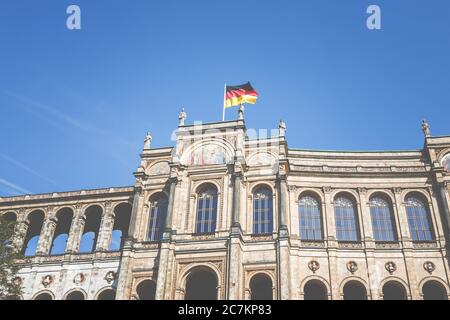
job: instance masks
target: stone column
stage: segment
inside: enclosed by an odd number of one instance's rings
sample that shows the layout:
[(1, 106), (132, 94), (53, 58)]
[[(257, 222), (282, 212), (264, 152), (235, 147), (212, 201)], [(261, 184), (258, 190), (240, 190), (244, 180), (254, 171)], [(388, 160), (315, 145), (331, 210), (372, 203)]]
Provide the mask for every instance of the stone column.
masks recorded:
[(24, 243), (29, 226), (29, 222), (25, 220), (22, 220), (18, 222), (16, 226), (16, 230), (14, 238), (14, 243), (18, 251), (20, 251), (24, 250), (23, 246), (25, 245)]
[(395, 202), (395, 210), (398, 214), (399, 224), (401, 228), (400, 233), (400, 237), (402, 244), (404, 261), (411, 294), (411, 300), (417, 300), (421, 298), (418, 291), (418, 283), (416, 275), (417, 273), (415, 265), (414, 249), (412, 240), (410, 234), (405, 206), (402, 199), (401, 195), (402, 191), (401, 188), (394, 188)]
[(234, 181), (233, 198), (232, 223), (232, 227), (239, 227), (240, 229), (240, 199), (240, 195), (241, 183), (242, 175), (239, 171), (234, 174)]
[(287, 196), (288, 198), (288, 193), (286, 180), (286, 176), (281, 174), (278, 178), (279, 192), (280, 196), (280, 200), (279, 213), (280, 217), (279, 221), (280, 221), (279, 229), (280, 233), (280, 237), (288, 237), (289, 235), (288, 225), (289, 221), (288, 213), (289, 213), (288, 201)]
[(177, 178), (171, 178), (170, 181), (170, 191), (169, 195), (167, 213), (164, 230), (164, 236), (165, 238), (170, 237), (172, 230), (173, 211), (174, 207), (175, 194), (175, 190), (178, 180)]
[(114, 227), (114, 223), (115, 215), (112, 211), (112, 205), (110, 201), (105, 202), (105, 211), (102, 216), (96, 247), (95, 251), (100, 252), (104, 252), (109, 251), (109, 246), (112, 235), (112, 232)]
[(36, 252), (36, 256), (44, 256), (49, 255), (49, 251), (50, 251), (57, 222), (52, 209), (49, 209), (46, 215), (48, 217), (44, 220), (39, 239), (38, 244)]
[(168, 202), (167, 216), (166, 218), (163, 236), (160, 252), (156, 290), (155, 300), (164, 300), (166, 295), (165, 289), (166, 285), (167, 275), (169, 265), (170, 255), (170, 243), (172, 232), (172, 222), (176, 185), (178, 181), (176, 177), (172, 177), (169, 181), (170, 181), (170, 190)]
[(450, 198), (448, 190), (448, 187), (446, 182), (443, 182), (439, 183), (439, 193), (441, 200), (443, 211), (447, 229), (447, 237), (445, 238), (449, 239), (450, 237)]
[[(83, 234), (86, 221), (85, 217), (83, 215), (78, 217), (77, 217), (76, 221), (73, 222), (71, 228), (72, 238), (70, 242), (71, 243), (70, 248), (71, 249), (67, 251), (67, 253), (72, 254), (77, 254), (79, 251), (80, 246), (82, 237)], [(70, 240), (70, 235), (69, 238)]]

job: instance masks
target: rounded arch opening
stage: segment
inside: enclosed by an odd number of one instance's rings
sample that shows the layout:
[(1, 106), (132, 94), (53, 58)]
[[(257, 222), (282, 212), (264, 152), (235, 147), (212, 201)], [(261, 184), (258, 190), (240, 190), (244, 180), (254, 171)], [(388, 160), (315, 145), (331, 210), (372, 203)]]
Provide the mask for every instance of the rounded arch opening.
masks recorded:
[(99, 205), (93, 205), (86, 209), (85, 218), (85, 223), (83, 233), (81, 239), (79, 250), (79, 253), (92, 253), (96, 248), (97, 240), (100, 227), (103, 210)]
[(314, 280), (310, 280), (305, 284), (304, 289), (304, 299), (307, 300), (328, 300), (327, 289), (327, 288), (324, 283), (316, 279), (312, 279)]
[(218, 300), (218, 281), (216, 273), (211, 269), (207, 267), (197, 267), (190, 271), (190, 272), (186, 279), (185, 300)]
[(43, 226), (44, 218), (45, 217), (44, 212), (40, 210), (36, 210), (28, 215), (28, 220), (29, 224), (27, 230), (23, 248), (22, 247), (22, 252), (26, 257), (35, 256), (37, 248), (41, 231)]
[(65, 300), (85, 300), (85, 296), (84, 293), (78, 290), (71, 291), (73, 292), (68, 293)]
[(382, 288), (383, 295), (383, 299), (386, 300), (407, 300), (407, 293), (403, 285), (397, 281), (389, 281), (383, 285), (383, 290)]
[(49, 293), (48, 292), (44, 292), (39, 294), (32, 300), (53, 300), (53, 296)]
[(199, 234), (203, 234), (214, 233), (216, 229), (217, 219), (218, 195), (218, 188), (214, 184), (210, 183), (206, 183), (201, 185), (197, 188), (197, 209), (196, 222), (195, 233)]
[(116, 291), (113, 289), (105, 289), (98, 294), (97, 299), (98, 300), (115, 300), (116, 295)]
[(351, 280), (344, 285), (343, 292), (344, 300), (367, 300), (367, 291), (364, 285), (360, 282), (355, 280)]
[(67, 242), (69, 236), (71, 225), (73, 218), (73, 210), (69, 208), (63, 208), (57, 212), (56, 216), (57, 222), (54, 234), (50, 251), (50, 255), (60, 255), (65, 253)]
[(448, 300), (447, 290), (446, 289), (440, 282), (433, 280), (429, 280), (423, 285), (422, 290), (424, 300)]
[(157, 192), (151, 196), (149, 200), (150, 204), (148, 222), (147, 241), (159, 241), (162, 239), (167, 215), (168, 203), (168, 199), (167, 195), (163, 192)]
[(156, 289), (156, 285), (155, 281), (151, 280), (145, 280), (141, 282), (140, 282), (136, 288), (136, 292), (139, 298), (139, 300), (155, 300)]
[(250, 283), (251, 296), (251, 300), (273, 300), (273, 286), (272, 279), (266, 274), (262, 273), (258, 273), (251, 278)]
[(125, 239), (128, 237), (128, 231), (130, 223), (132, 206), (128, 203), (122, 203), (118, 205), (114, 208), (115, 217), (113, 229), (109, 247), (109, 251), (118, 251), (122, 249), (124, 244)]

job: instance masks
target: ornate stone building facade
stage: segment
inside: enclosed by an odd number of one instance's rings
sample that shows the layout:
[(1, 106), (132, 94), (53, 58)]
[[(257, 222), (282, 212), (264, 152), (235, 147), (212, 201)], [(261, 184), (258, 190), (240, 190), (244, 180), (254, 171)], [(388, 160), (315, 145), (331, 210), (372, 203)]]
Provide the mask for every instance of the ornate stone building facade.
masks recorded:
[(151, 149), (151, 135), (147, 134), (140, 163), (135, 173), (135, 186), (128, 187), (0, 198), (0, 214), (6, 219), (17, 220), (17, 232), (14, 241), (26, 254), (19, 277), (24, 289), (23, 299), (276, 299), (446, 299), (450, 294), (448, 249), (449, 227), (450, 136), (433, 138), (424, 122), (425, 143), (423, 149), (410, 151), (362, 152), (317, 151), (289, 149), (285, 136), (286, 125), (282, 120), (276, 134), (266, 138), (252, 139), (255, 132), (246, 128), (242, 113), (237, 121), (192, 125), (185, 124), (186, 112), (180, 114), (175, 147)]

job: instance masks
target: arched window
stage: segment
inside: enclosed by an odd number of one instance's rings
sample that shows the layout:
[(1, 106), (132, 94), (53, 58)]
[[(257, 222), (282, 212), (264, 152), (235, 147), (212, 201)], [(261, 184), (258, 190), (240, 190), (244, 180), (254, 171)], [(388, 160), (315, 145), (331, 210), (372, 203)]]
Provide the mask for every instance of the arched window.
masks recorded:
[(383, 290), (383, 299), (386, 300), (407, 300), (407, 294), (405, 289), (403, 285), (396, 281), (388, 281), (383, 287), (382, 292)]
[(50, 252), (50, 255), (60, 255), (65, 253), (68, 237), (70, 230), (71, 225), (73, 216), (73, 211), (69, 208), (63, 208), (57, 212), (56, 216), (57, 222), (53, 240)]
[(156, 283), (152, 280), (145, 280), (141, 282), (137, 286), (136, 290), (139, 300), (155, 300), (156, 287)]
[(217, 204), (218, 196), (218, 192), (216, 187), (212, 185), (208, 184), (199, 190), (197, 197), (197, 209), (196, 232), (197, 234), (208, 233), (214, 233), (216, 229)]
[(46, 292), (45, 292), (43, 293), (42, 293), (38, 295), (33, 299), (35, 300), (53, 300), (53, 298), (51, 294)]
[(86, 217), (85, 224), (80, 244), (79, 253), (89, 253), (93, 252), (96, 248), (96, 244), (102, 217), (102, 211), (101, 207), (95, 205), (88, 208), (85, 215)]
[(268, 275), (261, 273), (253, 276), (250, 281), (251, 299), (252, 300), (273, 300), (273, 287), (272, 280)]
[(337, 197), (334, 202), (334, 207), (336, 223), (337, 235), (337, 241), (359, 241), (358, 225), (355, 210), (354, 203), (349, 199), (345, 197)]
[(29, 224), (26, 235), (23, 248), (22, 250), (24, 255), (28, 257), (33, 256), (37, 253), (36, 252), (40, 236), (41, 230), (43, 226), (44, 218), (44, 213), (41, 211), (36, 211), (31, 213), (28, 217)]
[(253, 197), (253, 234), (268, 234), (272, 233), (273, 229), (273, 197), (272, 192), (269, 188), (265, 187), (261, 187), (254, 192)]
[(186, 281), (185, 300), (217, 300), (218, 279), (214, 271), (209, 268), (205, 267), (197, 267), (192, 270), (188, 276)]
[(367, 300), (367, 291), (363, 284), (357, 281), (352, 280), (346, 283), (343, 289), (344, 296), (344, 300)]
[(323, 240), (322, 229), (322, 225), (321, 214), (319, 204), (315, 197), (308, 196), (302, 196), (299, 201), (299, 214), (300, 236), (301, 240)]
[(304, 300), (328, 300), (327, 292), (327, 288), (326, 287), (321, 281), (317, 280), (313, 279), (315, 280), (310, 280), (305, 284), (304, 289)]
[(131, 205), (127, 203), (122, 203), (115, 207), (114, 211), (115, 215), (114, 224), (113, 230), (109, 247), (109, 251), (119, 251), (124, 246), (124, 241), (128, 234), (128, 230), (130, 222), (131, 214)]
[(74, 291), (73, 291), (67, 295), (65, 300), (85, 300), (85, 295), (80, 291), (76, 290)]
[(431, 227), (431, 223), (428, 211), (425, 206), (423, 201), (416, 197), (407, 197), (405, 204), (407, 215), (409, 228), (411, 235), (413, 241), (430, 241), (434, 240)]
[(424, 300), (448, 300), (447, 292), (445, 287), (440, 283), (436, 281), (432, 280), (428, 281), (424, 284), (422, 289), (423, 295)]
[(162, 193), (159, 193), (152, 198), (150, 207), (148, 227), (147, 240), (150, 241), (159, 241), (162, 239), (164, 226), (167, 214), (168, 202), (166, 195)]
[(112, 289), (105, 289), (97, 296), (97, 300), (115, 300), (116, 295), (116, 291)]
[(369, 203), (374, 236), (375, 241), (384, 242), (395, 241), (397, 240), (391, 208), (390, 204), (387, 201), (380, 197), (373, 197)]

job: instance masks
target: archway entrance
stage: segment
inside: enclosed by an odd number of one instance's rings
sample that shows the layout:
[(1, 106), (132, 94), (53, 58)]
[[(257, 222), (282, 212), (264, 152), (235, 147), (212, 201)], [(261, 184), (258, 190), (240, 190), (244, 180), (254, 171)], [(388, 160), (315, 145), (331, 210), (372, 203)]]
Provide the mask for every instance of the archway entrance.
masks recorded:
[(403, 285), (395, 281), (388, 281), (383, 287), (383, 299), (386, 300), (407, 300), (407, 295)]
[(344, 300), (367, 300), (367, 292), (364, 286), (364, 285), (357, 281), (348, 281), (350, 282), (346, 283), (343, 289), (344, 296)]
[(151, 280), (145, 280), (141, 282), (137, 286), (136, 290), (139, 300), (155, 300), (156, 286), (155, 282)]
[(448, 300), (447, 293), (447, 292), (444, 286), (440, 283), (436, 281), (429, 281), (424, 284), (422, 289), (423, 295), (424, 300)]
[(251, 296), (251, 300), (273, 300), (273, 291), (272, 287), (273, 287), (271, 278), (268, 275), (260, 273), (261, 274), (257, 274), (251, 278), (250, 282)]
[(53, 300), (53, 297), (48, 293), (42, 293), (40, 294), (33, 299), (35, 300)]
[(327, 294), (327, 289), (325, 285), (321, 282), (318, 280), (310, 280), (305, 284), (304, 289), (304, 300), (326, 300), (328, 299)]
[(80, 291), (73, 291), (67, 295), (66, 300), (85, 300), (85, 298), (84, 294)]
[(116, 292), (115, 290), (111, 289), (107, 289), (103, 291), (98, 295), (97, 300), (115, 300)]
[(185, 300), (217, 300), (217, 295), (218, 280), (216, 275), (214, 271), (209, 268), (203, 267), (197, 267), (192, 270), (188, 276), (186, 281)]

